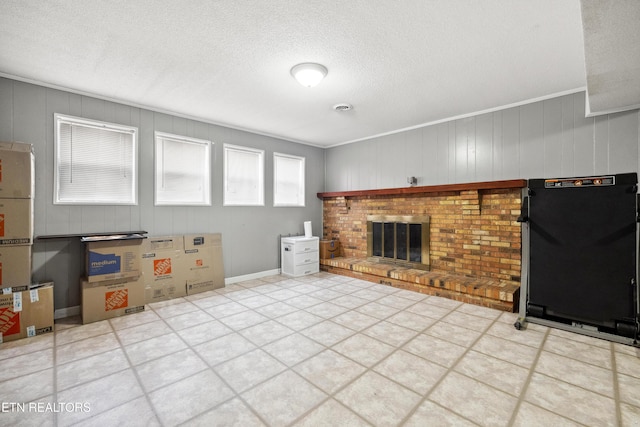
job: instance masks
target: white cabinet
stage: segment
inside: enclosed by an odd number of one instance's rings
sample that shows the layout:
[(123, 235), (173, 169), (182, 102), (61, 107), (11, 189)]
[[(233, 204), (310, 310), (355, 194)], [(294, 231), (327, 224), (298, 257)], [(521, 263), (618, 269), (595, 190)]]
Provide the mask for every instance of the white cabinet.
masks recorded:
[(287, 275), (295, 277), (302, 276), (319, 272), (319, 237), (314, 237), (297, 236), (295, 237), (286, 237), (281, 239), (281, 273)]

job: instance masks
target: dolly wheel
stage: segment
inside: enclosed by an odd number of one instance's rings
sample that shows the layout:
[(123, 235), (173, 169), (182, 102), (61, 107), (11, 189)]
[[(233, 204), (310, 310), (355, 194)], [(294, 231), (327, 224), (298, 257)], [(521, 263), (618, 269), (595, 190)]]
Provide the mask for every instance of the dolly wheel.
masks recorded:
[(520, 320), (518, 320), (514, 323), (514, 327), (518, 330), (522, 330), (523, 326)]

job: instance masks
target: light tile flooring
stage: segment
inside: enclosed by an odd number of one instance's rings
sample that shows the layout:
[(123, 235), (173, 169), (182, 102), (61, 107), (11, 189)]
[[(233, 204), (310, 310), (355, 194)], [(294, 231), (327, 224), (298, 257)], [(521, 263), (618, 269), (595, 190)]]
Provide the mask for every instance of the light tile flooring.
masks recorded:
[(340, 276), (322, 273), (297, 279), (275, 276), (232, 285), (220, 290), (150, 305), (145, 312), (87, 325), (67, 320), (57, 324), (55, 334), (0, 345), (0, 425), (174, 426), (430, 426), (453, 425), (513, 426), (640, 425), (640, 351), (635, 348), (531, 324), (526, 331), (517, 331), (513, 326), (516, 315)]

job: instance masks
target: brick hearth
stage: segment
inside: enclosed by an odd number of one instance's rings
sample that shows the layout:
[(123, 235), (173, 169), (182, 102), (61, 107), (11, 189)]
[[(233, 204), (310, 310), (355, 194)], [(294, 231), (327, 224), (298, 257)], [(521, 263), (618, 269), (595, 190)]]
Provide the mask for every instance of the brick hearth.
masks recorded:
[[(517, 220), (521, 207), (521, 189), (525, 184), (523, 180), (397, 189), (318, 194), (323, 200), (323, 238), (341, 240), (343, 258), (320, 261), (324, 270), (430, 294), (509, 311), (516, 311), (521, 270), (521, 228)], [(427, 272), (384, 263), (366, 261), (367, 252), (366, 215), (430, 215), (430, 257), (431, 271)]]
[(519, 284), (512, 282), (473, 278), (458, 275), (446, 274), (422, 270), (405, 268), (382, 262), (373, 262), (357, 258), (348, 258), (341, 257), (330, 259), (320, 259), (321, 269), (328, 272), (362, 279), (377, 283), (406, 289), (430, 295), (440, 296), (460, 301), (511, 312), (515, 310), (519, 299)]

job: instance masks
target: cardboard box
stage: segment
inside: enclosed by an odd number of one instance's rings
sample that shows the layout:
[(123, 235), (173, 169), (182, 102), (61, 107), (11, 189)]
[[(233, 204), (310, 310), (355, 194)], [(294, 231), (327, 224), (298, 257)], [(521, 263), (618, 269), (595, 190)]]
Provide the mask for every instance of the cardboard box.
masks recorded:
[(0, 246), (0, 288), (19, 286), (26, 286), (31, 284), (32, 252), (32, 246), (28, 245), (22, 246)]
[(149, 303), (163, 301), (180, 297), (183, 297), (187, 295), (186, 288), (186, 282), (172, 282), (147, 283), (145, 283), (145, 304)]
[(127, 278), (136, 278), (141, 275), (140, 260), (142, 239), (132, 239), (130, 240), (115, 240), (88, 242), (86, 249), (86, 269), (87, 281), (91, 283), (112, 280)]
[(33, 199), (0, 199), (0, 245), (28, 245), (32, 244), (33, 232)]
[(84, 324), (144, 311), (145, 297), (144, 282), (140, 276), (133, 279), (123, 279), (96, 283), (92, 283), (86, 280), (82, 280), (81, 284), (82, 296), (82, 319)]
[(53, 283), (48, 282), (42, 284), (30, 285), (28, 290), (0, 294), (0, 343), (34, 336), (54, 331), (54, 303)]
[(167, 236), (149, 237), (142, 242), (141, 248), (143, 253), (151, 252), (156, 251), (179, 251), (184, 249), (184, 237), (180, 235), (176, 236)]
[(12, 142), (0, 142), (0, 198), (19, 198), (28, 199), (34, 197), (34, 188), (35, 182), (34, 175), (35, 171), (34, 164), (34, 156), (31, 144)]
[(184, 236), (184, 262), (186, 266), (187, 278), (187, 294), (190, 295), (224, 287), (224, 270), (222, 252), (222, 240), (220, 232), (213, 234), (192, 234)]
[(184, 236), (162, 236), (145, 239), (142, 244), (141, 264), (142, 274), (145, 286), (145, 302), (148, 303), (186, 296), (187, 269), (184, 260)]
[(341, 251), (340, 240), (320, 240), (320, 259), (330, 259), (335, 258), (340, 256)]

